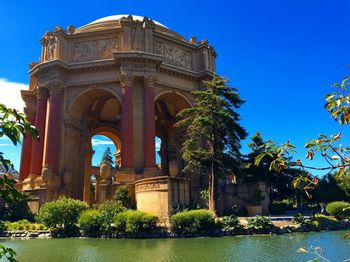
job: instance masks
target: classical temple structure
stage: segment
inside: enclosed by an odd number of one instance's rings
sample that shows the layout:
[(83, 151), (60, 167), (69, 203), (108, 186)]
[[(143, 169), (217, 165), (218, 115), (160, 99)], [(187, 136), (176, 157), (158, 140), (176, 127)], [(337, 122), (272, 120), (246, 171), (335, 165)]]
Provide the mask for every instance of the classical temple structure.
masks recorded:
[[(161, 24), (145, 17), (126, 15), (117, 15), (99, 19), (79, 28), (69, 26), (66, 30), (56, 26), (53, 31), (46, 32), (41, 40), (42, 50), (40, 61), (30, 64), (30, 81), (29, 90), (22, 91), (22, 97), (25, 102), (25, 114), (40, 132), (40, 139), (34, 140), (28, 135), (24, 138), (21, 157), (19, 187), (33, 195), (30, 205), (33, 210), (37, 210), (41, 204), (63, 195), (91, 202), (101, 202), (109, 198), (116, 186), (123, 184), (128, 184), (139, 209), (149, 211), (159, 215), (166, 214), (172, 203), (186, 204), (199, 201), (199, 191), (206, 187), (207, 181), (200, 176), (187, 177), (182, 173), (183, 163), (180, 152), (183, 135), (181, 131), (174, 128), (176, 114), (181, 110), (193, 105), (192, 91), (199, 88), (202, 81), (211, 77), (215, 71), (216, 50), (205, 40), (197, 42), (195, 36), (188, 40)], [(92, 152), (91, 137), (97, 134), (107, 136), (113, 141), (117, 149), (116, 154), (120, 167), (106, 176), (101, 176), (92, 170)], [(237, 192), (227, 197), (229, 190), (222, 190), (222, 208), (232, 207)], [(155, 161), (155, 136), (161, 138), (161, 167), (157, 167)], [(96, 177), (96, 197), (90, 195), (90, 178), (94, 172)], [(113, 176), (113, 186), (108, 176)]]

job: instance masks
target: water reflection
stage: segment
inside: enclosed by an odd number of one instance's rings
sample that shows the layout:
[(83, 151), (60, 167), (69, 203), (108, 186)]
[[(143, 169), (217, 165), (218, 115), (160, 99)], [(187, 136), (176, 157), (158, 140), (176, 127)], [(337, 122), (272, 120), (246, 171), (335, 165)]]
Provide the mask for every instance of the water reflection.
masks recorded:
[(295, 252), (298, 248), (304, 246), (308, 247), (311, 245), (324, 247), (328, 258), (334, 261), (342, 261), (350, 257), (350, 241), (342, 238), (343, 232), (330, 232), (303, 234), (294, 234), (278, 236), (244, 236), (213, 238), (163, 239), (119, 239), (115, 240), (111, 239), (44, 239), (22, 240), (0, 240), (0, 242), (17, 250), (19, 261), (51, 262), (62, 261), (66, 262), (91, 261), (130, 261), (134, 262), (139, 261), (192, 261), (269, 261), (305, 261), (313, 257)]

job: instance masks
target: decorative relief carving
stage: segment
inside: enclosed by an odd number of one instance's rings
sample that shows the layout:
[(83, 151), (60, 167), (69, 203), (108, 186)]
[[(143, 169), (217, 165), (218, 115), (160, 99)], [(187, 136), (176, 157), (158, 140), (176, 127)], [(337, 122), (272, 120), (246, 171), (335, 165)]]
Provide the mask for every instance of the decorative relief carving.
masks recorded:
[(84, 42), (75, 43), (73, 49), (73, 62), (82, 62), (103, 59), (112, 58), (112, 52), (118, 49), (119, 45), (119, 40), (118, 38), (114, 38), (112, 39), (106, 39), (94, 41)]
[(145, 184), (137, 185), (135, 191), (138, 192), (150, 191), (155, 190), (160, 188), (160, 184), (158, 183), (153, 183), (149, 184)]
[(165, 43), (160, 42), (156, 42), (155, 45), (155, 53), (159, 54), (164, 56), (164, 63), (172, 65), (178, 67), (191, 70), (192, 68), (192, 60), (191, 53), (189, 52), (174, 46), (169, 45)]
[(120, 80), (121, 86), (127, 86), (131, 87), (133, 84), (133, 76), (130, 74), (119, 74), (119, 78)]
[(156, 77), (155, 75), (145, 75), (143, 80), (145, 88), (146, 87), (154, 87), (156, 83), (157, 78)]

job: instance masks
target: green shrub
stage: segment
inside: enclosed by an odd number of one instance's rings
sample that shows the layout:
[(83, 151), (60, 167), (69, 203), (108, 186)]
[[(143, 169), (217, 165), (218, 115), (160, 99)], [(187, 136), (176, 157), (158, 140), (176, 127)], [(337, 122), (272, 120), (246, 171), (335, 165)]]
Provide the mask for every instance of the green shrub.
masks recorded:
[(338, 220), (342, 220), (346, 218), (350, 217), (350, 204), (346, 202), (342, 201), (337, 201), (329, 203), (326, 207), (326, 210), (329, 214), (333, 216)]
[(262, 216), (253, 216), (255, 217), (248, 218), (247, 221), (248, 223), (247, 228), (250, 229), (261, 231), (269, 229), (273, 226), (270, 219), (268, 217)]
[(101, 230), (105, 233), (107, 233), (111, 231), (111, 225), (114, 221), (114, 217), (119, 213), (126, 211), (125, 207), (122, 206), (120, 202), (115, 201), (111, 200), (113, 201), (107, 201), (102, 204), (98, 206), (98, 210), (101, 214), (102, 215), (101, 220), (102, 225), (101, 226)]
[(339, 222), (327, 216), (321, 214), (317, 214), (318, 215), (314, 215), (316, 216), (312, 218), (312, 222), (314, 225), (318, 224), (319, 226), (319, 228), (330, 229), (335, 229), (337, 226)]
[(92, 236), (92, 237), (101, 235), (102, 227), (102, 214), (100, 211), (92, 209), (93, 210), (87, 210), (82, 212), (79, 217), (78, 222), (80, 228), (85, 236)]
[(188, 232), (193, 233), (197, 233), (202, 232), (213, 229), (215, 226), (214, 213), (203, 209), (198, 210), (194, 210), (183, 212), (177, 213), (171, 217), (171, 223), (173, 231), (178, 232), (182, 232), (186, 233)]
[(144, 212), (133, 210), (129, 210), (120, 213), (115, 216), (114, 223), (116, 228), (118, 232), (131, 233), (142, 232), (151, 230), (155, 228), (156, 227), (157, 217), (153, 215)]
[(6, 206), (2, 213), (1, 211), (0, 218), (1, 219), (5, 221), (16, 221), (25, 219), (33, 222), (34, 220), (34, 215), (29, 208), (28, 204), (27, 199), (23, 199), (21, 200), (17, 200), (10, 203), (6, 205)]
[(43, 230), (47, 228), (44, 225), (35, 223), (31, 223), (30, 221), (23, 219), (25, 220), (21, 220), (14, 222), (7, 221), (6, 220), (5, 225), (6, 230), (10, 231), (23, 230)]
[(118, 202), (124, 207), (127, 209), (131, 209), (132, 207), (132, 199), (129, 193), (128, 186), (126, 185), (121, 185), (123, 186), (118, 186), (114, 195), (114, 200)]
[(238, 218), (238, 217), (237, 217), (233, 215), (229, 216), (225, 216), (220, 219), (221, 220), (221, 224), (222, 228), (225, 232), (229, 232), (231, 233), (239, 231), (243, 228), (242, 227)]
[(60, 197), (58, 200), (50, 202), (44, 204), (39, 211), (37, 216), (37, 220), (42, 223), (49, 228), (53, 228), (64, 229), (73, 228), (78, 219), (79, 215), (84, 211), (88, 209), (87, 203), (82, 201), (64, 197)]
[(302, 225), (306, 225), (311, 223), (311, 220), (308, 218), (304, 217), (304, 215), (300, 213), (296, 214), (293, 218), (293, 221), (298, 224)]

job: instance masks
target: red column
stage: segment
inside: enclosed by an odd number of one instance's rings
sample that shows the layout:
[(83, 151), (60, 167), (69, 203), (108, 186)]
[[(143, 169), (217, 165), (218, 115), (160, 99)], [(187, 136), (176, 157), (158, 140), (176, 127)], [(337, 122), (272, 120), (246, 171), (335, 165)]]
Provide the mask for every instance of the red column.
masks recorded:
[(122, 88), (122, 105), (121, 126), (122, 146), (121, 155), (121, 162), (122, 168), (133, 168), (133, 99), (132, 78), (130, 77), (122, 76), (121, 82)]
[[(20, 164), (19, 181), (22, 181), (27, 178), (30, 172), (30, 168), (32, 152), (32, 138), (31, 133), (27, 132), (24, 135), (22, 144), (21, 159)], [(26, 107), (24, 110), (25, 113), (29, 122), (34, 123), (35, 121), (35, 112), (31, 112), (29, 108)]]
[(49, 107), (48, 126), (46, 143), (45, 160), (45, 166), (49, 166), (54, 174), (57, 174), (58, 168), (58, 153), (59, 147), (60, 129), (61, 121), (62, 99), (62, 93), (63, 89), (60, 88), (50, 89)]
[(145, 167), (147, 168), (151, 167), (155, 167), (155, 109), (154, 100), (155, 96), (154, 85), (154, 80), (145, 79), (144, 98), (144, 153)]
[(39, 132), (39, 139), (33, 141), (33, 149), (32, 154), (30, 174), (41, 175), (42, 166), (43, 160), (44, 145), (45, 137), (46, 113), (47, 107), (47, 89), (41, 87), (36, 90), (37, 100), (36, 114), (35, 125)]

